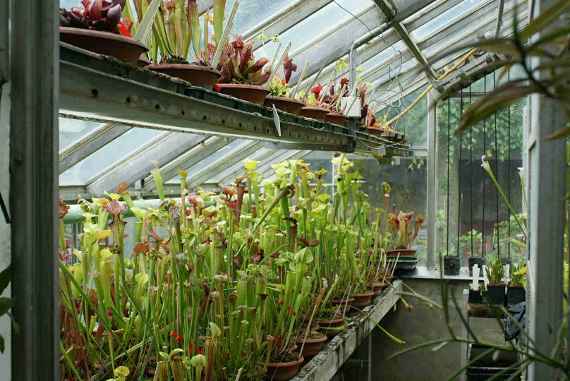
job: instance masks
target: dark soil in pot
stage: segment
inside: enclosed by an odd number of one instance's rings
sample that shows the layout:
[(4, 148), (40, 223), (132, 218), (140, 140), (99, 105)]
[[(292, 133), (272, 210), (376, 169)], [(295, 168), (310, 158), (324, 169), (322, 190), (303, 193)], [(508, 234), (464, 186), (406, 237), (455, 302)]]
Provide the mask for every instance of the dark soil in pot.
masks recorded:
[(371, 291), (370, 292), (366, 292), (362, 293), (354, 294), (351, 296), (354, 298), (354, 302), (352, 302), (352, 306), (355, 307), (362, 308), (370, 305), (373, 303), (373, 299), (375, 295), (375, 293)]
[(505, 284), (498, 284), (496, 285), (488, 285), (486, 295), (487, 303), (494, 305), (505, 305)]
[(212, 89), (217, 82), (220, 76), (220, 72), (210, 67), (192, 64), (168, 63), (163, 64), (152, 64), (147, 66), (148, 69), (155, 71), (190, 82), (192, 85)]
[(303, 337), (300, 337), (297, 341), (298, 347), (302, 349), (302, 356), (305, 358), (309, 358), (314, 356), (318, 354), (326, 343), (328, 339), (326, 335), (319, 332), (312, 332), (306, 340), (303, 340)]
[(263, 105), (266, 97), (269, 92), (268, 90), (261, 86), (256, 85), (240, 84), (227, 84), (217, 84), (214, 86), (214, 90), (227, 95), (240, 99), (251, 102), (256, 104)]
[(268, 363), (267, 368), (267, 377), (269, 380), (280, 381), (284, 381), (289, 380), (295, 376), (299, 371), (304, 361), (303, 355), (299, 358), (291, 361), (283, 362), (272, 362)]
[(519, 286), (515, 286), (513, 287), (508, 287), (507, 292), (507, 305), (513, 305), (521, 303), (525, 301), (526, 299), (526, 291), (524, 287)]
[(86, 29), (67, 27), (60, 27), (60, 40), (64, 42), (92, 52), (113, 57), (126, 62), (136, 64), (140, 56), (148, 50), (146, 46), (132, 38), (113, 33)]
[(270, 108), (274, 105), (279, 110), (300, 116), (301, 110), (304, 106), (304, 103), (298, 100), (292, 98), (286, 97), (280, 97), (268, 95), (265, 100), (265, 106)]
[(447, 255), (445, 256), (444, 257), (444, 274), (447, 275), (459, 275), (460, 267), (460, 258), (457, 256), (451, 256)]
[(304, 117), (325, 121), (326, 117), (329, 112), (329, 110), (325, 108), (313, 106), (306, 106), (301, 109), (301, 113), (300, 114)]

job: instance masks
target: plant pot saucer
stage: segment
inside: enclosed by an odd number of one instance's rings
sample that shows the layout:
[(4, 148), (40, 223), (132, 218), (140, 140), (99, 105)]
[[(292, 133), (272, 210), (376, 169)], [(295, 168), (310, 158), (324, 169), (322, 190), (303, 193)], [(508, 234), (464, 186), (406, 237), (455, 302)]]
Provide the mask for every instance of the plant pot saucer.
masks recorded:
[(273, 104), (279, 110), (293, 114), (298, 115), (301, 113), (301, 109), (305, 106), (303, 102), (293, 98), (276, 96), (268, 95), (266, 98), (264, 103), (266, 107), (272, 108)]
[(113, 33), (87, 29), (68, 27), (59, 27), (60, 37), (61, 41), (95, 53), (113, 57), (126, 62), (136, 64), (140, 56), (148, 50), (146, 46), (132, 38)]
[(344, 325), (344, 318), (340, 317), (342, 318), (324, 319), (319, 319), (317, 322), (321, 328), (327, 328), (340, 327)]
[(269, 92), (268, 90), (261, 86), (256, 85), (227, 83), (222, 84), (218, 83), (219, 84), (214, 85), (214, 90), (223, 94), (229, 95), (236, 98), (257, 104), (263, 105), (266, 97)]
[(146, 67), (147, 69), (155, 71), (190, 82), (192, 85), (212, 89), (217, 82), (220, 76), (219, 71), (207, 66), (192, 64), (171, 64), (168, 63), (164, 64), (151, 64)]
[(329, 112), (329, 110), (325, 108), (316, 106), (306, 106), (301, 108), (301, 115), (304, 117), (318, 120), (325, 121), (326, 117)]
[(300, 368), (304, 361), (302, 354), (297, 360), (285, 362), (271, 362), (267, 364), (267, 372), (269, 379), (277, 381), (284, 381), (289, 380), (295, 376), (299, 372)]

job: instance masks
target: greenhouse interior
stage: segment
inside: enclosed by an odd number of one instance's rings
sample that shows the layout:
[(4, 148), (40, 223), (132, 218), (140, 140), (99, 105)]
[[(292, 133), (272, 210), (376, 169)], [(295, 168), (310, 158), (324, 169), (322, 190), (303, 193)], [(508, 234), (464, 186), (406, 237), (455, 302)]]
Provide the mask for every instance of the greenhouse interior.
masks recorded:
[(570, 65), (570, 0), (1, 0), (0, 5), (0, 229), (0, 381), (313, 381), (570, 380), (570, 331), (568, 327), (570, 236)]

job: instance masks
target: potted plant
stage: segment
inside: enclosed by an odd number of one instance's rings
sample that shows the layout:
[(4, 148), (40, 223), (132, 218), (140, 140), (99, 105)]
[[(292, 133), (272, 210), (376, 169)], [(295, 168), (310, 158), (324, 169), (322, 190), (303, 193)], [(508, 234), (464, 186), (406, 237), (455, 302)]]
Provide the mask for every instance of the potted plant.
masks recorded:
[(322, 98), (324, 95), (323, 90), (323, 86), (320, 84), (315, 84), (307, 93), (303, 94), (302, 99), (305, 100), (306, 105), (301, 109), (301, 115), (307, 118), (315, 119), (325, 121), (326, 117), (329, 112), (328, 108), (322, 103)]
[(526, 292), (525, 285), (526, 287), (527, 266), (523, 263), (517, 264), (519, 265), (512, 266), (511, 277), (507, 290), (507, 305), (514, 305), (526, 301)]
[[(196, 86), (206, 87), (211, 89), (220, 77), (220, 73), (213, 65), (214, 56), (222, 38), (225, 12), (225, 0), (216, 0), (213, 9), (213, 19), (214, 31), (213, 42), (209, 39), (210, 17), (208, 13), (202, 17), (203, 23), (201, 28), (198, 11), (198, 5), (196, 0), (186, 1), (164, 1), (157, 15), (154, 20), (152, 46), (149, 55), (152, 63), (146, 68), (185, 80)], [(141, 3), (137, 7), (137, 14), (144, 14), (138, 10), (143, 8)], [(193, 61), (189, 61), (193, 50)]]
[(270, 79), (270, 69), (264, 69), (268, 62), (268, 58), (263, 58), (256, 60), (253, 53), (253, 41), (244, 42), (240, 35), (231, 42), (225, 45), (220, 60), (219, 68), (221, 76), (218, 82), (214, 87), (214, 90), (247, 101), (258, 104), (263, 105), (266, 97), (269, 92), (263, 85)]
[(145, 45), (131, 37), (131, 21), (126, 17), (122, 19), (122, 12), (125, 5), (125, 0), (81, 0), (81, 6), (68, 9), (60, 8), (59, 12), (60, 20), (60, 39), (64, 42), (100, 54), (111, 56), (123, 61), (131, 63), (136, 63), (139, 57), (148, 50)]
[(505, 304), (505, 290), (506, 286), (504, 282), (504, 271), (503, 264), (500, 258), (495, 258), (490, 262), (489, 266), (485, 267), (488, 281), (488, 284), (486, 288), (486, 298), (488, 303), (492, 305), (501, 305), (501, 306)]
[(286, 56), (285, 55), (283, 62), (284, 79), (283, 79), (275, 75), (268, 85), (269, 94), (265, 100), (265, 107), (272, 107), (274, 104), (277, 109), (294, 114), (299, 115), (304, 105), (302, 101), (298, 100), (291, 96), (290, 92), (289, 83), (292, 73), (297, 70), (297, 65), (293, 63), (292, 59)]
[(391, 212), (388, 216), (388, 222), (395, 240), (395, 248), (387, 253), (389, 257), (414, 256), (417, 250), (411, 248), (411, 245), (417, 237), (418, 234), (424, 222), (423, 216), (417, 215), (413, 212), (403, 212), (401, 211), (397, 214)]

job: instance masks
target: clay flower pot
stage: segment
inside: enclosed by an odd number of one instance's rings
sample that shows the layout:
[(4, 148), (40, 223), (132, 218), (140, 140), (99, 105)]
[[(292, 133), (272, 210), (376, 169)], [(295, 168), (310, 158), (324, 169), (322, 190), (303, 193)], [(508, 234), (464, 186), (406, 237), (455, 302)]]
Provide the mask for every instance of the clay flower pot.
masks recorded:
[(140, 56), (148, 50), (146, 46), (132, 38), (113, 33), (86, 29), (67, 27), (59, 27), (61, 41), (95, 53), (114, 57), (125, 62), (136, 64)]
[(190, 82), (194, 86), (204, 87), (210, 89), (216, 84), (220, 76), (220, 72), (210, 67), (192, 64), (152, 64), (147, 66), (147, 69), (155, 71)]
[(360, 307), (360, 308), (368, 306), (372, 304), (375, 293), (372, 291), (368, 292), (360, 293), (356, 294), (353, 294), (354, 301), (352, 304), (353, 307)]
[(326, 119), (326, 117), (329, 112), (329, 110), (325, 108), (321, 107), (311, 106), (306, 106), (301, 109), (301, 114), (303, 117), (315, 119), (323, 121), (327, 120)]
[(326, 114), (325, 119), (327, 122), (343, 126), (347, 126), (348, 122), (348, 120), (343, 114), (336, 112), (330, 112)]
[(295, 376), (299, 371), (304, 361), (302, 354), (297, 360), (286, 362), (276, 362), (268, 363), (267, 368), (267, 375), (269, 379), (277, 381), (284, 381), (289, 380)]
[(344, 299), (333, 299), (332, 302), (333, 305), (341, 305), (344, 307), (350, 307), (350, 306), (354, 301), (356, 299), (352, 298), (346, 298)]
[(321, 328), (331, 328), (342, 327), (344, 324), (344, 320), (341, 316), (340, 318), (328, 319), (319, 319), (317, 322)]
[(227, 95), (240, 99), (251, 102), (256, 104), (263, 105), (266, 97), (269, 92), (268, 90), (261, 86), (244, 84), (227, 84), (217, 84), (214, 86), (214, 90)]
[(279, 110), (287, 112), (293, 114), (298, 115), (301, 113), (301, 109), (304, 107), (304, 103), (300, 101), (293, 98), (285, 97), (281, 97), (268, 95), (265, 100), (265, 106), (270, 108), (274, 105)]
[(387, 251), (387, 255), (390, 257), (396, 257), (399, 255), (400, 257), (409, 256), (415, 256), (416, 252), (416, 250), (412, 249), (397, 249), (393, 250)]
[(371, 286), (372, 290), (376, 296), (382, 293), (383, 290), (388, 287), (388, 284), (383, 282), (377, 281), (376, 282), (372, 282)]
[(316, 355), (320, 352), (327, 341), (327, 336), (319, 332), (315, 332), (310, 335), (305, 341), (301, 336), (297, 341), (298, 346), (302, 348), (302, 355), (304, 358), (308, 358), (312, 357)]

